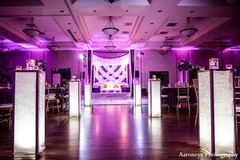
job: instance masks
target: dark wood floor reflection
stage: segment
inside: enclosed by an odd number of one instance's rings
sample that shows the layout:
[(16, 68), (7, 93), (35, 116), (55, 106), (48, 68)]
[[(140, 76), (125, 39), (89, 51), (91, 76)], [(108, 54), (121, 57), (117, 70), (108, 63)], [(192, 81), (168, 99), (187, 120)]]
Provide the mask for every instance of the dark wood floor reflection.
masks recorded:
[[(162, 118), (149, 118), (147, 114), (147, 106), (137, 107), (136, 108), (128, 105), (97, 105), (99, 106), (88, 107), (84, 107), (82, 111), (82, 115), (80, 119), (74, 118), (69, 119), (67, 113), (53, 113), (47, 114), (46, 121), (46, 149), (42, 156), (36, 159), (45, 160), (76, 160), (80, 159), (87, 160), (117, 160), (128, 159), (133, 160), (144, 159), (148, 160), (181, 159), (198, 159), (195, 157), (191, 158), (187, 157), (178, 157), (182, 153), (202, 153), (198, 145), (199, 141), (198, 136), (198, 128), (194, 126), (195, 111), (193, 107), (189, 116), (187, 109), (180, 109), (179, 114), (176, 114), (176, 111), (173, 107), (169, 112), (167, 108), (162, 109)], [(11, 131), (8, 130), (1, 127), (0, 136), (0, 160), (11, 159), (12, 139)], [(209, 158), (203, 157), (199, 159), (207, 159)]]

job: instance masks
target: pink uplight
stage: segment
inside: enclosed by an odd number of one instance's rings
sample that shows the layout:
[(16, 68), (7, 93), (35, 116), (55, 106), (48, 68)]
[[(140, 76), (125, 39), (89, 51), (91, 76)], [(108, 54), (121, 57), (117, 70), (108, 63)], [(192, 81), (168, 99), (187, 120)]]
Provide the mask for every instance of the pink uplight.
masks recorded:
[(177, 50), (199, 50), (201, 48), (197, 48), (192, 46), (186, 46), (184, 47), (174, 49)]
[(19, 43), (17, 44), (21, 46), (21, 47), (34, 49), (38, 49), (39, 48), (34, 45), (27, 43)]

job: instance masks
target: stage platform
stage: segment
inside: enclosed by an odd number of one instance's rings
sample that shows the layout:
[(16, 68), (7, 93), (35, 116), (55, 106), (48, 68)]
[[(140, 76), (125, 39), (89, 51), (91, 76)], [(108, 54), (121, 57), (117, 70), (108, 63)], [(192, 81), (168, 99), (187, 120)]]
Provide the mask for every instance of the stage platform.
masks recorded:
[[(109, 104), (117, 104), (132, 105), (134, 104), (133, 97), (131, 97), (131, 93), (129, 92), (121, 92), (119, 93), (92, 93), (92, 103), (93, 105), (97, 105), (104, 104), (104, 105)], [(142, 97), (142, 103), (143, 105), (148, 103), (147, 97)]]

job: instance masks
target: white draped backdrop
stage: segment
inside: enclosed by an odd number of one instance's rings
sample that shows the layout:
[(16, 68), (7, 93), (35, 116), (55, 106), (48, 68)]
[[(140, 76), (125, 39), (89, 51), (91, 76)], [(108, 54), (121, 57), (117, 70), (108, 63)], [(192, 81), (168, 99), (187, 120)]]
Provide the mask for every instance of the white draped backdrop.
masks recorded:
[(122, 85), (129, 85), (129, 72), (130, 68), (129, 67), (130, 59), (130, 55), (129, 53), (120, 57), (112, 58), (104, 58), (93, 54), (92, 58), (93, 74), (93, 85), (97, 86), (101, 86), (102, 84), (106, 84), (110, 82), (115, 84)]

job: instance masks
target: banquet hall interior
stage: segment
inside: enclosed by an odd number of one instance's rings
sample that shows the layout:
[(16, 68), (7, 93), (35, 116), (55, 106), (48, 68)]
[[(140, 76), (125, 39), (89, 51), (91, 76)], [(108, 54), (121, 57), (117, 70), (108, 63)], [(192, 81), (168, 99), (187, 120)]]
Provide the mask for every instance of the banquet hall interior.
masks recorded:
[(141, 159), (152, 160), (163, 159), (238, 159), (239, 146), (240, 95), (240, 0), (83, 0), (8, 0), (0, 2), (0, 159), (34, 159), (45, 160), (60, 159), (64, 160), (89, 159), (119, 160), (126, 159), (136, 160)]

